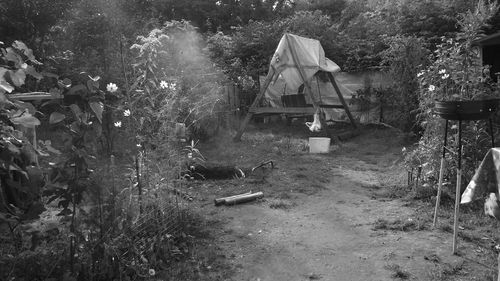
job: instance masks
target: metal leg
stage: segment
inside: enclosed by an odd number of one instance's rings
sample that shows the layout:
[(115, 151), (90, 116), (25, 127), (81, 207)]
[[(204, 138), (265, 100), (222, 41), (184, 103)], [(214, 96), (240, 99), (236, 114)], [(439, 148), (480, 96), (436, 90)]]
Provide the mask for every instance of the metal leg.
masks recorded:
[(435, 210), (433, 222), (433, 228), (435, 228), (437, 224), (438, 213), (438, 209), (440, 204), (440, 199), (442, 190), (443, 178), (444, 171), (446, 162), (445, 159), (446, 152), (447, 138), (448, 124), (448, 120), (445, 120), (445, 128), (443, 146), (442, 151), (441, 166), (440, 164), (439, 178), (437, 195), (436, 200)]
[(489, 127), (491, 136), (492, 148), (495, 147), (494, 137), (493, 124), (492, 118), (489, 118)]
[(454, 221), (454, 225), (453, 248), (453, 254), (457, 254), (457, 250), (458, 226), (459, 212), (461, 185), (461, 166), (462, 142), (461, 140), (462, 122), (463, 121), (459, 120), (458, 137), (458, 155), (457, 172), (456, 193), (455, 204)]

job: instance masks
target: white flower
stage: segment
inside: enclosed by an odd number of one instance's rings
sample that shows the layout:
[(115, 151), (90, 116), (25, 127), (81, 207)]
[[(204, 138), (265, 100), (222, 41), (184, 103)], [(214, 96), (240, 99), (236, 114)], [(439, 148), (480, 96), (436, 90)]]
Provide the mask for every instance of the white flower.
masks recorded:
[(448, 74), (444, 74), (442, 77), (443, 80), (448, 78), (450, 75)]
[(123, 113), (124, 116), (126, 117), (130, 116), (131, 112), (129, 109), (126, 109)]
[(403, 153), (406, 152), (407, 148), (406, 150), (406, 147), (403, 147), (402, 150)]
[(446, 69), (441, 69), (440, 71), (439, 69), (439, 74), (442, 74), (446, 73)]
[(169, 83), (165, 81), (161, 81), (160, 84), (160, 88), (165, 89), (176, 90), (176, 83)]
[(429, 86), (428, 90), (432, 92), (433, 91), (435, 90), (435, 86), (433, 85), (429, 85)]
[(419, 72), (417, 75), (417, 77), (419, 77), (423, 75), (425, 73), (423, 72)]
[(148, 273), (149, 273), (150, 276), (154, 276), (156, 273), (154, 269), (149, 269)]
[(122, 123), (121, 121), (118, 121), (114, 123), (114, 126), (117, 127), (121, 127)]
[(108, 83), (106, 87), (107, 91), (108, 91), (112, 93), (117, 91), (118, 89), (117, 85), (113, 83), (109, 83), (109, 85)]
[(189, 153), (187, 154), (189, 155), (187, 155), (190, 160), (192, 157), (193, 156), (191, 152)]

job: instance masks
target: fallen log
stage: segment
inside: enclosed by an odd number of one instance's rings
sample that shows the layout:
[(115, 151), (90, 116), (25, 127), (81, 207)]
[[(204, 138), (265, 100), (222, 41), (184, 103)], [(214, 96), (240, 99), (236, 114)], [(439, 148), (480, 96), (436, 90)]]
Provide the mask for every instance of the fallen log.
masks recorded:
[(226, 201), (225, 199), (225, 205), (233, 205), (247, 202), (255, 200), (263, 197), (263, 193), (261, 192), (258, 192), (250, 194), (244, 195), (243, 195), (227, 199)]
[(252, 194), (251, 193), (251, 191), (241, 194), (226, 197), (218, 198), (214, 199), (214, 202), (215, 206), (219, 206), (225, 204), (226, 200), (241, 196), (246, 195)]
[(250, 193), (252, 192), (247, 192), (247, 193), (221, 198), (215, 199), (214, 201), (216, 206), (223, 205), (221, 204), (228, 205), (233, 205), (251, 201), (264, 197), (262, 192)]

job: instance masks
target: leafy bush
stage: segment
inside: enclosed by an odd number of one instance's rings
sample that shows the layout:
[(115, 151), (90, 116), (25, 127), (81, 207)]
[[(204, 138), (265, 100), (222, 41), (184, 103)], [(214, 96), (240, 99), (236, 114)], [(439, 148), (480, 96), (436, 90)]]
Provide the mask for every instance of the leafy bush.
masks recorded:
[(221, 84), (224, 80), (203, 53), (200, 39), (194, 27), (185, 21), (175, 21), (166, 23), (162, 29), (153, 29), (147, 37), (139, 36), (138, 43), (130, 47), (137, 52), (137, 58), (134, 65), (136, 76), (135, 80), (130, 90), (126, 107), (131, 111), (132, 121), (131, 127), (135, 130), (138, 143), (145, 145), (149, 148), (153, 145), (159, 147), (171, 140), (175, 140), (175, 136), (172, 134), (175, 123), (186, 123), (187, 128), (193, 133), (207, 128), (200, 125), (204, 121), (215, 116), (217, 106), (221, 98)]
[(41, 170), (33, 165), (38, 161), (35, 149), (28, 139), (28, 131), (41, 123), (34, 115), (36, 110), (31, 104), (9, 99), (16, 89), (22, 88), (28, 78), (42, 79), (42, 75), (36, 71), (35, 66), (41, 64), (35, 58), (32, 51), (23, 42), (15, 41), (11, 47), (0, 48), (0, 176), (2, 180), (0, 192), (0, 222), (7, 222), (14, 225), (21, 219), (35, 219), (43, 209), (40, 200), (41, 182), (35, 182), (36, 174), (41, 174)]
[[(480, 0), (475, 11), (461, 14), (459, 18), (461, 30), (454, 38), (444, 39), (430, 59), (431, 63), (418, 74), (420, 87), (419, 104), (419, 124), (424, 131), (417, 148), (406, 153), (406, 162), (409, 167), (422, 166), (423, 170), (424, 180), (432, 184), (436, 183), (438, 175), (443, 141), (444, 121), (433, 112), (435, 100), (462, 100), (479, 99), (483, 97), (499, 96), (497, 88), (489, 79), (489, 74), (481, 64), (479, 54), (472, 45), (473, 41), (479, 38), (482, 29), (487, 23), (489, 18), (498, 11), (498, 4)], [(488, 148), (490, 137), (483, 121), (477, 122), (467, 122), (463, 124), (462, 132), (463, 156), (463, 177), (471, 178), (479, 162)], [(455, 155), (451, 153), (447, 153), (448, 166), (445, 172), (445, 178), (453, 182), (453, 171), (456, 166)], [(448, 147), (457, 147), (457, 139), (453, 136), (457, 131), (457, 126), (453, 125), (447, 139)]]
[(419, 105), (418, 98), (419, 82), (417, 78), (417, 73), (418, 69), (426, 65), (428, 52), (422, 39), (410, 36), (395, 35), (397, 36), (387, 37), (385, 41), (389, 48), (382, 52), (383, 61), (382, 65), (386, 66), (387, 71), (393, 82), (391, 89), (379, 97), (383, 105), (389, 105), (391, 110), (399, 117), (394, 120), (399, 120), (397, 126), (409, 130), (414, 126), (416, 119), (416, 110)]

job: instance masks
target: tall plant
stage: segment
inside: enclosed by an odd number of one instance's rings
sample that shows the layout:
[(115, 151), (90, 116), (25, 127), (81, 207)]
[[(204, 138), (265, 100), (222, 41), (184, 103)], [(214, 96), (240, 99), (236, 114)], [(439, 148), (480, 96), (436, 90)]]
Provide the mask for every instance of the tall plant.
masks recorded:
[[(500, 97), (498, 89), (492, 82), (489, 77), (488, 67), (481, 64), (479, 53), (472, 43), (482, 35), (482, 28), (486, 26), (490, 18), (497, 13), (499, 6), (496, 2), (491, 2), (484, 0), (480, 0), (474, 12), (470, 11), (459, 15), (460, 32), (453, 38), (444, 39), (435, 52), (431, 57), (432, 62), (427, 67), (417, 74), (420, 86), (419, 107), (419, 117), (420, 125), (424, 131), (417, 148), (406, 155), (406, 162), (409, 166), (420, 165), (425, 168), (424, 174), (428, 180), (432, 181), (437, 178), (437, 172), (439, 168), (439, 156), (441, 149), (442, 141), (443, 123), (442, 119), (433, 113), (434, 104), (436, 100), (464, 100)], [(490, 137), (480, 122), (469, 122), (463, 125), (463, 152), (466, 156), (463, 165), (464, 176), (470, 178), (478, 162), (484, 154)], [(448, 144), (452, 147), (456, 147), (455, 138), (449, 137)], [(449, 165), (447, 173), (451, 171), (456, 164), (452, 161), (448, 161)], [(455, 132), (457, 126), (452, 126), (451, 131)]]
[(146, 36), (138, 36), (138, 42), (131, 47), (137, 54), (135, 69), (135, 80), (129, 92), (127, 106), (131, 111), (133, 126), (136, 130), (137, 140), (147, 148), (160, 147), (172, 140), (175, 123), (185, 123), (189, 131), (194, 133), (207, 128), (208, 124), (203, 121), (214, 117), (221, 97), (221, 83), (224, 78), (208, 59), (202, 48), (203, 44), (195, 28), (187, 22), (183, 21), (168, 22), (160, 29), (154, 29)]
[(416, 37), (397, 35), (398, 36), (387, 37), (385, 41), (389, 48), (383, 52), (383, 60), (382, 64), (393, 81), (392, 89), (384, 91), (379, 97), (383, 105), (391, 105), (393, 110), (398, 116), (401, 123), (397, 125), (409, 130), (414, 126), (416, 119), (416, 110), (419, 104), (418, 96), (419, 86), (419, 82), (417, 76), (418, 68), (426, 65), (427, 61), (428, 51), (422, 39)]

